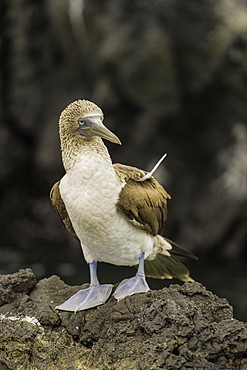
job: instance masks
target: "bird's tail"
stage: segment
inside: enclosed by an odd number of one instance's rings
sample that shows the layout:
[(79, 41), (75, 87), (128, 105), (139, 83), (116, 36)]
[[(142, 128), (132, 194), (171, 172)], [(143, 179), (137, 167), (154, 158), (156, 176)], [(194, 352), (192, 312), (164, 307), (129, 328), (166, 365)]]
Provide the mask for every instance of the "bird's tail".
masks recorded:
[(171, 255), (169, 256), (161, 254), (157, 254), (156, 259), (152, 260), (144, 260), (145, 266), (145, 276), (149, 277), (161, 279), (169, 279), (176, 278), (182, 281), (189, 281), (193, 282), (194, 281), (189, 275), (190, 273), (186, 266), (181, 263), (181, 262)]
[(185, 257), (189, 257), (194, 259), (198, 259), (194, 254), (184, 249), (174, 242), (168, 239), (162, 237), (158, 234), (159, 239), (156, 240), (162, 244), (162, 249), (161, 253), (158, 253), (154, 259), (145, 259), (145, 272), (146, 276), (155, 278), (164, 279), (168, 279), (177, 278), (183, 281), (194, 281), (190, 276), (189, 277), (190, 273), (186, 266), (179, 261), (174, 255)]
[(168, 242), (171, 247), (173, 247), (168, 251), (173, 255), (174, 255), (182, 257), (191, 258), (197, 260), (198, 260), (198, 257), (196, 256), (191, 252), (183, 248), (173, 241), (167, 238), (164, 238), (166, 242)]

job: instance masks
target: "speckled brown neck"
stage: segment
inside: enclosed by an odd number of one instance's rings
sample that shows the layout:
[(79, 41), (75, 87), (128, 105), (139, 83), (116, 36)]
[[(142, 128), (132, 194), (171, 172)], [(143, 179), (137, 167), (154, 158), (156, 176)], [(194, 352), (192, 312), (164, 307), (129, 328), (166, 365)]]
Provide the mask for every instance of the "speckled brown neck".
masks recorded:
[(63, 164), (66, 171), (70, 170), (73, 166), (75, 162), (77, 157), (84, 153), (91, 153), (92, 155), (95, 153), (101, 154), (110, 164), (112, 163), (108, 151), (101, 138), (97, 137), (87, 138), (79, 134), (77, 131), (73, 133), (69, 132), (60, 124), (60, 137), (62, 160)]

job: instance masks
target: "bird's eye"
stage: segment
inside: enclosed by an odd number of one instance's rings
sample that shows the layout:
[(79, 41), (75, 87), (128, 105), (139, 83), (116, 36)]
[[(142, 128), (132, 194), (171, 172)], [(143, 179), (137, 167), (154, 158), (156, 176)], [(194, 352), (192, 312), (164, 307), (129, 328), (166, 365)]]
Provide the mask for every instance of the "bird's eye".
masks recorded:
[(78, 121), (79, 125), (84, 125), (85, 122), (84, 121), (82, 118), (79, 118)]

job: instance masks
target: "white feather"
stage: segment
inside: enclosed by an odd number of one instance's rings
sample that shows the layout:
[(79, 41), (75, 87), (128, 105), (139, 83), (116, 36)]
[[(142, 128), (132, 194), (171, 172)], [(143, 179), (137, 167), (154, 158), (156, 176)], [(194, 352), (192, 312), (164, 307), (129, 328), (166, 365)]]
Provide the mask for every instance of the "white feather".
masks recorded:
[(165, 153), (156, 164), (153, 168), (153, 169), (140, 179), (137, 181), (144, 181), (152, 177), (152, 176), (157, 169), (165, 158), (166, 158), (167, 154), (168, 153)]

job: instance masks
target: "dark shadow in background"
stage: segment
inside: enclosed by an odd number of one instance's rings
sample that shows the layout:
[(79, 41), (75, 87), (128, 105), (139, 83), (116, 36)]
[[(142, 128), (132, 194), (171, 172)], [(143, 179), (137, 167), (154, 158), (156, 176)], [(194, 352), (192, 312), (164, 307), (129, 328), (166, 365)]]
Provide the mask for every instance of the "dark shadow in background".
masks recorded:
[[(31, 266), (39, 278), (59, 274), (67, 283), (80, 284), (88, 280), (88, 272), (77, 243), (66, 233), (49, 201), (49, 189), (64, 174), (60, 157), (57, 124), (59, 115), (66, 105), (78, 98), (86, 98), (97, 103), (104, 111), (106, 125), (122, 139), (122, 148), (107, 143), (114, 162), (120, 162), (149, 170), (165, 151), (169, 156), (155, 175), (172, 196), (169, 206), (169, 218), (166, 229), (166, 235), (199, 256), (199, 261), (186, 261), (192, 272), (192, 276), (221, 297), (227, 297), (235, 310), (235, 317), (246, 320), (246, 286), (247, 180), (247, 82), (247, 6), (240, 0), (222, 1), (136, 1), (132, 2), (91, 0), (85, 1), (49, 0), (45, 2), (15, 0), (1, 2), (1, 39), (0, 210), (1, 255), (0, 273), (15, 272), (18, 268)], [(100, 264), (101, 281), (116, 282), (135, 273), (133, 269)], [(151, 288), (159, 288), (171, 282), (150, 280)]]

